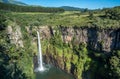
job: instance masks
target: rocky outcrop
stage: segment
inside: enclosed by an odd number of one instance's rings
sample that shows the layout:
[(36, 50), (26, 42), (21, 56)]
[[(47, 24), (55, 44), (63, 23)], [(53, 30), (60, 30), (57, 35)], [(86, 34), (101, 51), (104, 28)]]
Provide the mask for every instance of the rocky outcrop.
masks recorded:
[(77, 27), (71, 28), (63, 27), (65, 28), (61, 28), (62, 36), (63, 37), (63, 41), (67, 43), (67, 42), (71, 42), (73, 40), (75, 44), (78, 44), (82, 42), (88, 45), (89, 48), (94, 50), (101, 51), (110, 52), (112, 50), (116, 49), (120, 49), (120, 29), (105, 29), (101, 30), (96, 28), (81, 28)]
[[(38, 30), (41, 34), (41, 38), (44, 39), (48, 39), (52, 37), (53, 35), (54, 37), (55, 32), (58, 30), (60, 30), (58, 31), (62, 33), (61, 37), (64, 43), (69, 43), (73, 42), (74, 44), (78, 44), (82, 43), (87, 44), (88, 47), (93, 50), (99, 51), (110, 52), (112, 50), (116, 49), (120, 49), (120, 28), (118, 29), (102, 29), (92, 28), (88, 28), (72, 27), (58, 27), (59, 29), (57, 29), (57, 30), (51, 27), (46, 26), (42, 26), (44, 27), (33, 28), (35, 32), (36, 31)], [(25, 46), (23, 45), (22, 36), (21, 30), (19, 26), (15, 26), (13, 30), (12, 26), (8, 26), (7, 31), (7, 33), (11, 43), (21, 47)], [(30, 28), (27, 28), (28, 33), (30, 33)]]
[(14, 28), (13, 30), (12, 26), (8, 26), (7, 31), (8, 37), (10, 41), (11, 44), (14, 44), (18, 47), (24, 47), (23, 43), (21, 30), (19, 26), (14, 27)]
[[(88, 47), (93, 50), (99, 51), (110, 52), (112, 50), (116, 49), (120, 49), (120, 29), (104, 29), (100, 30), (102, 29), (92, 28), (88, 28), (72, 27), (74, 28), (70, 27), (72, 28), (68, 27), (60, 27), (60, 29), (59, 29), (62, 35), (61, 35), (63, 42), (68, 43), (74, 42), (74, 44), (78, 44), (83, 43), (87, 44)], [(43, 38), (49, 37), (49, 39), (52, 34), (53, 36), (56, 30), (51, 28), (47, 29), (49, 28), (45, 29), (41, 28), (40, 31), (43, 34), (41, 34)]]

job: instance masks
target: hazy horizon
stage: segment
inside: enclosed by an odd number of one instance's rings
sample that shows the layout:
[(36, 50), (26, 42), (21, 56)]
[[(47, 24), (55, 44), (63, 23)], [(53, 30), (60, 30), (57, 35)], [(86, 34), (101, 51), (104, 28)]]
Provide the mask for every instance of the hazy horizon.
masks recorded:
[(69, 6), (81, 8), (96, 9), (107, 8), (116, 6), (120, 6), (120, 1), (118, 0), (17, 0), (15, 1), (20, 1), (29, 5), (37, 5), (47, 7), (56, 7), (65, 6)]

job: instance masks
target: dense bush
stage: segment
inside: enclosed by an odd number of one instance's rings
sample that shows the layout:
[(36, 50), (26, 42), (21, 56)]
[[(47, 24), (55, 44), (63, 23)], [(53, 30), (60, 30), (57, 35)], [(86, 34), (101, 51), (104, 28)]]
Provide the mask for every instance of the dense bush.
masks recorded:
[(5, 27), (0, 26), (0, 78), (5, 79), (29, 79), (33, 78), (33, 74), (31, 70), (32, 66), (32, 57), (30, 53), (28, 53), (32, 50), (26, 50), (29, 48), (20, 48), (19, 46), (19, 48), (12, 44), (10, 44), (7, 33), (6, 32), (6, 27), (7, 27), (5, 23), (3, 23), (7, 20), (5, 20), (6, 18), (6, 14), (5, 17), (3, 16), (0, 17), (1, 21), (0, 19), (0, 24), (3, 25), (5, 25)]
[(6, 24), (5, 22), (7, 19), (5, 15), (5, 12), (1, 11), (0, 12), (0, 30), (5, 30)]
[(116, 8), (109, 9), (105, 9), (105, 16), (111, 19), (120, 20), (120, 7), (114, 7)]
[(116, 50), (118, 51), (113, 51), (111, 58), (109, 59), (110, 71), (110, 76), (111, 78), (109, 79), (119, 79), (120, 77), (120, 50)]

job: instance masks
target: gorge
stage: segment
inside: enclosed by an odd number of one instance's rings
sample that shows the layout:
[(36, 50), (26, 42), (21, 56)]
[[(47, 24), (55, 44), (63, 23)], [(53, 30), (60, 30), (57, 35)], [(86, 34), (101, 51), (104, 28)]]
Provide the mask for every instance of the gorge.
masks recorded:
[[(43, 8), (39, 9), (39, 7), (34, 10), (35, 8), (31, 6), (29, 7), (19, 6), (21, 7), (15, 6), (5, 4), (5, 5), (1, 3), (3, 8), (0, 12), (0, 77), (4, 79), (59, 79), (73, 79), (120, 79), (120, 15), (120, 8), (119, 6), (111, 8), (98, 10), (73, 11), (65, 11), (60, 9), (48, 8)], [(45, 67), (45, 72), (41, 72), (37, 73), (34, 70), (36, 69), (40, 71), (44, 69)], [(42, 10), (42, 12), (38, 12), (38, 10)], [(9, 12), (7, 7), (10, 7)], [(31, 12), (25, 12), (29, 10)], [(22, 12), (20, 11), (25, 10)]]
[[(25, 33), (30, 37), (26, 40), (30, 39), (31, 44), (30, 44), (33, 49), (33, 50), (31, 51), (36, 52), (35, 50), (37, 50), (36, 37), (36, 31), (39, 30), (41, 35), (41, 39), (43, 55), (44, 62), (54, 65), (59, 68), (73, 75), (77, 79), (81, 79), (83, 78), (88, 79), (92, 79), (96, 77), (97, 75), (97, 70), (96, 66), (100, 65), (97, 62), (101, 63), (101, 67), (104, 66), (107, 61), (106, 57), (109, 56), (110, 52), (114, 50), (120, 49), (120, 29), (105, 29), (89, 28), (71, 27), (67, 27), (61, 26), (55, 27), (43, 26), (37, 27), (33, 26), (35, 27), (30, 27), (24, 28)], [(24, 46), (24, 43), (23, 44), (18, 42), (24, 42), (24, 39), (18, 38), (22, 36), (21, 35), (20, 33), (24, 34), (23, 33), (23, 29), (22, 32), (19, 28), (21, 27), (15, 29), (14, 31), (18, 33), (14, 33), (13, 30), (12, 26), (8, 26), (8, 28), (9, 28), (7, 33), (9, 33), (8, 35), (10, 39), (11, 43), (21, 46)], [(92, 67), (96, 68), (94, 72), (91, 67)], [(105, 59), (106, 60), (101, 60), (101, 59)], [(102, 76), (98, 75), (102, 78)], [(14, 41), (16, 40), (17, 42)], [(107, 67), (105, 70), (106, 71)], [(17, 35), (18, 37), (16, 37)], [(22, 35), (23, 36), (25, 35)], [(94, 60), (95, 59), (97, 60)], [(99, 68), (98, 69), (99, 71)]]
[(37, 58), (38, 63), (38, 67), (35, 69), (36, 75), (36, 79), (51, 79), (49, 78), (55, 79), (59, 79), (63, 78), (68, 79), (73, 79), (72, 76), (71, 76), (66, 73), (65, 73), (59, 69), (55, 68), (54, 66), (50, 66), (50, 64), (47, 64), (43, 66), (42, 53), (41, 49), (43, 48), (41, 48), (40, 35), (38, 31), (37, 30), (38, 44), (38, 54), (37, 56), (38, 60)]

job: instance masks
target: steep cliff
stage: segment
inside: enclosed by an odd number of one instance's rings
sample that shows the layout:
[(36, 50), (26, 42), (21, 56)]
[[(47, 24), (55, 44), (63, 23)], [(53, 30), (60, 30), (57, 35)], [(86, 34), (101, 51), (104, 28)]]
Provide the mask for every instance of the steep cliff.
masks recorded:
[(18, 47), (24, 47), (23, 44), (22, 37), (21, 30), (19, 26), (15, 26), (14, 30), (12, 27), (13, 26), (8, 26), (7, 30), (8, 38), (10, 39), (10, 43), (13, 44), (14, 44)]
[(72, 42), (77, 45), (78, 44), (82, 43), (87, 44), (88, 47), (93, 50), (100, 51), (109, 52), (115, 49), (120, 49), (120, 29), (102, 29), (92, 28), (88, 28), (72, 27), (74, 28), (66, 27), (58, 27), (58, 29), (53, 28), (49, 27), (46, 26), (46, 27), (39, 28), (40, 31), (43, 39), (49, 38), (55, 35), (55, 34), (58, 30), (60, 35), (61, 33), (61, 38), (64, 43), (70, 43)]
[[(71, 27), (65, 27), (61, 26), (55, 27), (42, 26), (36, 27), (27, 27), (20, 31), (20, 27), (16, 27), (15, 32), (15, 34), (12, 30), (12, 27), (9, 26), (8, 29), (8, 34), (11, 41), (11, 43), (13, 43), (22, 47), (24, 47), (24, 45), (29, 44), (29, 47), (32, 47), (32, 49), (31, 53), (37, 53), (37, 43), (36, 39), (37, 39), (36, 35), (36, 31), (39, 31), (41, 36), (42, 45), (42, 49), (44, 58), (44, 61), (47, 63), (52, 64), (61, 69), (73, 75), (77, 79), (96, 79), (95, 76), (96, 71), (91, 69), (96, 68), (97, 71), (97, 66), (100, 64), (97, 62), (102, 62), (95, 58), (99, 57), (103, 57), (109, 54), (110, 54), (111, 51), (116, 49), (120, 49), (120, 29), (105, 29), (89, 28)], [(24, 42), (24, 39), (27, 39), (29, 42)], [(101, 67), (104, 66), (104, 63), (102, 63)], [(100, 52), (98, 53), (93, 53), (95, 52)], [(102, 77), (103, 76), (99, 77), (102, 78)], [(91, 52), (92, 50), (92, 54)], [(16, 39), (13, 39), (14, 38)], [(102, 52), (104, 53), (101, 53)]]
[[(86, 28), (72, 27), (74, 28), (66, 27), (60, 27), (62, 26), (55, 28), (49, 27), (44, 28), (40, 28), (40, 31), (43, 38), (43, 42), (45, 39), (46, 35), (48, 35), (48, 38), (54, 40), (51, 46), (51, 41), (50, 41), (47, 39), (50, 43), (47, 44), (46, 48), (43, 49), (44, 53), (45, 52), (44, 56), (45, 58), (44, 60), (48, 63), (54, 64), (55, 66), (60, 68), (65, 71), (74, 75), (75, 77), (75, 78), (79, 79), (83, 78), (88, 79), (97, 79), (94, 77), (90, 75), (93, 75), (89, 73), (91, 73), (95, 74), (90, 66), (95, 66), (92, 64), (97, 64), (95, 63), (94, 62), (94, 57), (97, 56), (98, 55), (95, 53), (91, 53), (90, 50), (96, 52), (101, 52), (97, 54), (100, 55), (97, 57), (99, 58), (99, 56), (103, 58), (99, 60), (104, 60), (104, 56), (108, 56), (109, 55), (111, 51), (115, 50), (119, 50), (120, 48), (120, 29), (104, 29), (90, 28)], [(98, 60), (97, 62), (101, 63), (102, 62)], [(95, 56), (88, 56), (91, 55), (94, 54)], [(46, 33), (46, 28), (47, 28), (47, 32)], [(63, 43), (63, 45), (60, 44)], [(103, 65), (105, 65), (104, 63)], [(44, 43), (43, 44), (44, 46)]]
[[(57, 31), (61, 34), (61, 38), (64, 43), (69, 43), (73, 42), (74, 44), (78, 44), (83, 43), (87, 44), (87, 46), (91, 49), (98, 51), (110, 52), (112, 50), (116, 49), (120, 49), (120, 29), (102, 29), (92, 28), (88, 28), (72, 27), (74, 28), (66, 27), (58, 27), (58, 29), (55, 29), (47, 26), (43, 26), (38, 28), (32, 28), (35, 30), (33, 31), (28, 28), (26, 28), (28, 33), (33, 33), (34, 31), (34, 34), (36, 30), (39, 30), (41, 34), (41, 38), (44, 39), (49, 39), (54, 36)], [(11, 42), (12, 43), (17, 45), (18, 46), (23, 47), (23, 44), (21, 30), (19, 26), (18, 26), (13, 29), (12, 28), (11, 26), (8, 26), (8, 36)]]
[[(116, 49), (120, 49), (120, 29), (104, 29), (100, 30), (102, 29), (92, 28), (81, 28), (77, 27), (71, 28), (61, 27), (61, 29), (62, 37), (63, 41), (67, 43), (72, 41), (73, 40), (75, 44), (78, 44), (83, 43), (87, 44), (89, 48), (94, 50), (101, 51), (110, 52), (112, 50)], [(74, 41), (73, 39), (74, 37)]]

